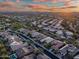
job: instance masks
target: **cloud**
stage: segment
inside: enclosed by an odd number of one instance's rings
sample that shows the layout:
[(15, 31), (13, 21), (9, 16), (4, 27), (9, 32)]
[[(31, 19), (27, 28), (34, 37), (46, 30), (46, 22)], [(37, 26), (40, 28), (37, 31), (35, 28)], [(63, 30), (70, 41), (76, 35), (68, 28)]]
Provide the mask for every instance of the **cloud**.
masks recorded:
[(48, 2), (50, 0), (33, 0), (33, 2)]
[(6, 7), (11, 7), (15, 6), (15, 3), (11, 2), (1, 2), (0, 5), (0, 7), (3, 7), (1, 8)]
[[(51, 6), (49, 6), (46, 4), (39, 4), (41, 3), (37, 4), (38, 3), (34, 4), (36, 3), (30, 3), (26, 4), (19, 1), (23, 1), (21, 0), (16, 0), (16, 2), (12, 2), (12, 0), (8, 0), (7, 2), (0, 2), (0, 11), (33, 11), (46, 12), (76, 12), (74, 11), (79, 12), (79, 1), (78, 0), (74, 1), (76, 0), (70, 1), (72, 0), (33, 0), (33, 2), (44, 2), (42, 3), (47, 2), (51, 2), (52, 1), (52, 2)], [(59, 1), (61, 2), (58, 2)], [(55, 2), (55, 3), (54, 4), (54, 2)], [(54, 5), (54, 6), (53, 7), (53, 5)]]
[(16, 4), (18, 3), (12, 2), (0, 2), (0, 11), (28, 11), (29, 10), (30, 11), (32, 9), (20, 3)]
[(32, 0), (35, 2), (61, 2), (70, 1), (72, 0)]
[[(22, 1), (20, 0), (15, 0), (15, 2), (19, 3), (20, 2)], [(10, 2), (14, 0), (5, 0), (6, 2)]]
[(17, 3), (21, 2), (19, 1), (21, 0), (16, 0)]
[(57, 7), (49, 7), (46, 5), (35, 4), (31, 4), (27, 6), (30, 8), (32, 8), (33, 11), (46, 12), (72, 12), (77, 10), (78, 11), (76, 6), (69, 6)]
[(28, 7), (32, 9), (34, 11), (45, 12), (49, 12), (50, 9), (51, 8), (46, 5), (36, 4), (29, 4)]
[(77, 8), (77, 6), (71, 6), (67, 7), (61, 7), (61, 9), (72, 8)]
[(29, 4), (28, 7), (33, 8), (44, 9), (50, 8), (46, 5), (36, 4)]

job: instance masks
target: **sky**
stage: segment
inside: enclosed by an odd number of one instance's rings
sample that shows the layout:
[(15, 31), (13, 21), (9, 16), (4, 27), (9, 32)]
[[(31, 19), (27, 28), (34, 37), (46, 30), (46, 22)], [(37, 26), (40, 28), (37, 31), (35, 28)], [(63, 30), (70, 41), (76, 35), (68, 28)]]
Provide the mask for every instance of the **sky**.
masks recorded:
[(32, 11), (45, 12), (79, 12), (79, 0), (0, 0), (0, 12), (24, 12), (22, 11), (26, 12), (24, 11), (28, 12), (26, 11)]

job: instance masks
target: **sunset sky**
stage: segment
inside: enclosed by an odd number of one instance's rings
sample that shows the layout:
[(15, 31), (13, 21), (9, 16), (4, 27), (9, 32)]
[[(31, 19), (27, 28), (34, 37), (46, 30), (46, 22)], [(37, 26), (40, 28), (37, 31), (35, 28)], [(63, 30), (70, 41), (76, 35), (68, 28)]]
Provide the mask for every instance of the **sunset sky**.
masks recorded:
[(0, 12), (11, 12), (18, 11), (16, 12), (27, 11), (33, 11), (46, 12), (79, 12), (79, 0), (0, 0)]

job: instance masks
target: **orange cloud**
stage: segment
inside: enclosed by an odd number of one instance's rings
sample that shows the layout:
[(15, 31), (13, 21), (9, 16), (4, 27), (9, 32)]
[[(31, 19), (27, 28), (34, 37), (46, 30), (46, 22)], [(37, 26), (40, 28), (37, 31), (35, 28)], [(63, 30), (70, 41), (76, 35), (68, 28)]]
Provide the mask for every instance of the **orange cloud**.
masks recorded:
[(0, 3), (0, 7), (3, 7), (1, 8), (5, 7), (9, 7), (12, 6), (10, 7), (15, 6), (15, 3), (11, 2), (2, 2), (4, 3)]
[(35, 2), (48, 2), (50, 0), (32, 0)]
[(15, 1), (19, 3), (20, 1), (21, 0), (17, 0)]
[(49, 12), (50, 9), (51, 8), (46, 5), (34, 4), (29, 4), (28, 6), (30, 9), (31, 7), (33, 11), (45, 12)]
[(73, 6), (69, 7), (65, 7), (59, 8), (51, 8), (51, 10), (49, 11), (54, 12), (79, 12), (79, 7)]
[[(79, 7), (77, 6), (70, 5), (61, 7), (51, 7), (53, 6), (49, 7), (48, 5), (38, 4), (33, 4), (25, 5), (21, 5), (21, 3), (16, 4), (18, 3), (17, 2), (13, 2), (9, 1), (11, 2), (1, 2), (0, 5), (0, 11), (33, 11), (46, 12), (79, 12)], [(39, 0), (42, 1), (48, 1), (46, 0)]]
[(67, 1), (68, 2), (72, 0), (32, 0), (35, 2), (66, 2)]
[(18, 4), (14, 2), (1, 2), (0, 5), (0, 11), (28, 11), (29, 10), (30, 12), (31, 8), (29, 8), (26, 6), (21, 5), (21, 6)]
[(43, 9), (47, 9), (50, 8), (46, 5), (34, 4), (29, 4), (28, 7), (33, 8)]
[[(47, 5), (40, 5), (40, 4), (30, 4), (30, 5), (28, 5), (29, 8), (32, 8), (32, 10), (34, 10), (34, 11), (40, 11), (40, 12), (79, 12), (79, 11), (78, 11), (79, 9), (77, 6), (49, 7)], [(77, 10), (78, 9), (78, 10)]]

